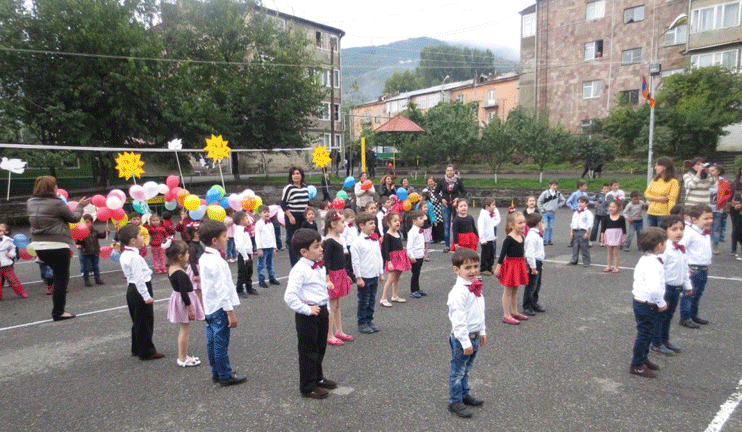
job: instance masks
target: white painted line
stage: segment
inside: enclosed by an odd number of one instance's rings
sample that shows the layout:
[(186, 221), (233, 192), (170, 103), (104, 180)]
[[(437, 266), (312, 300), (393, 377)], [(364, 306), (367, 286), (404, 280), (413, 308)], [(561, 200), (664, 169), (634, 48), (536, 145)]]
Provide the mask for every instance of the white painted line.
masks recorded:
[(724, 424), (726, 423), (742, 400), (742, 380), (740, 380), (735, 391), (724, 404), (721, 405), (719, 410), (714, 418), (705, 430), (705, 432), (720, 432), (723, 428)]
[[(709, 275), (707, 279), (714, 279), (730, 281), (738, 282), (742, 282), (742, 278), (731, 278), (727, 277), (713, 276)], [(566, 261), (548, 260), (548, 259), (543, 261), (551, 263), (567, 265), (570, 262)], [(634, 267), (627, 267), (619, 266), (620, 269), (627, 270), (634, 270)], [(598, 267), (603, 267), (603, 264), (592, 264), (589, 266)], [(582, 265), (578, 265), (574, 267), (578, 267)]]

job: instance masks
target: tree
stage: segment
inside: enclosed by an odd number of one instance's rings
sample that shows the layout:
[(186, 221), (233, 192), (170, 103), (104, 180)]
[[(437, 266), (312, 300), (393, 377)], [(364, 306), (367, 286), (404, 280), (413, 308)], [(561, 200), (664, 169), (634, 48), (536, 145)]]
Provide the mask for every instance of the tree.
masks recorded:
[(392, 75), (385, 80), (384, 93), (393, 95), (418, 89), (423, 88), (420, 76), (414, 71), (406, 70), (402, 72), (395, 71)]
[(461, 162), (472, 152), (479, 138), (479, 127), (476, 117), (476, 104), (465, 104), (457, 102), (439, 104), (426, 112), (423, 124), (426, 131), (418, 141), (417, 155), (422, 165), (429, 165), (440, 162), (450, 162), (454, 163)]
[(615, 151), (613, 145), (601, 135), (592, 135), (582, 134), (573, 136), (572, 155), (575, 159), (582, 161), (589, 161), (593, 168), (599, 165), (612, 160), (615, 158)]
[(485, 161), (490, 167), (493, 172), (495, 183), (497, 183), (497, 176), (503, 164), (511, 160), (513, 155), (519, 150), (519, 144), (516, 138), (515, 133), (514, 120), (509, 123), (501, 121), (499, 117), (495, 117), (489, 121), (487, 125), (483, 130), (476, 153), (478, 157)]
[(570, 145), (571, 141), (569, 134), (560, 127), (551, 128), (549, 124), (548, 115), (544, 114), (536, 117), (526, 117), (519, 121), (520, 127), (516, 134), (517, 143), (523, 150), (526, 155), (532, 158), (539, 168), (539, 182), (543, 182), (543, 171), (546, 164), (562, 157), (565, 149)]

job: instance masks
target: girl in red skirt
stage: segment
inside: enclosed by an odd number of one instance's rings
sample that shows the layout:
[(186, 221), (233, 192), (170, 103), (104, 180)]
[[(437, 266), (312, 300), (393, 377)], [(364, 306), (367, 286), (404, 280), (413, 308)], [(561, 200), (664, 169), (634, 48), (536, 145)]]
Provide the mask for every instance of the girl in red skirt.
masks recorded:
[(400, 225), (400, 214), (392, 211), (385, 216), (384, 221), (387, 230), (384, 236), (381, 247), (382, 251), (382, 256), (385, 263), (385, 269), (389, 276), (384, 286), (380, 303), (382, 306), (390, 307), (393, 305), (387, 300), (387, 296), (390, 285), (392, 288), (392, 295), (391, 300), (394, 302), (403, 303), (407, 301), (399, 297), (398, 289), (400, 277), (402, 272), (411, 270), (411, 264), (402, 243), (399, 231)]
[(505, 288), (502, 296), (503, 314), (502, 322), (507, 324), (516, 325), (529, 318), (525, 315), (518, 313), (516, 296), (518, 286), (527, 285), (529, 281), (525, 259), (523, 231), (525, 227), (525, 218), (522, 213), (512, 212), (507, 215), (506, 230), (507, 235), (501, 247), (501, 253), (494, 274)]
[(345, 255), (346, 247), (341, 235), (345, 228), (343, 213), (337, 210), (329, 210), (325, 217), (324, 229), (325, 239), (323, 243), (323, 259), (327, 273), (327, 280), (332, 286), (328, 282), (329, 308), (329, 322), (327, 338), (327, 345), (341, 345), (354, 339), (353, 337), (344, 333), (342, 329), (340, 299), (348, 295), (351, 287), (351, 280), (346, 272), (345, 263)]
[(468, 214), (468, 204), (467, 199), (459, 198), (456, 206), (457, 214), (452, 223), (451, 231), (452, 243), (451, 251), (455, 251), (462, 246), (476, 251), (478, 246), (479, 241), (476, 223), (473, 217)]

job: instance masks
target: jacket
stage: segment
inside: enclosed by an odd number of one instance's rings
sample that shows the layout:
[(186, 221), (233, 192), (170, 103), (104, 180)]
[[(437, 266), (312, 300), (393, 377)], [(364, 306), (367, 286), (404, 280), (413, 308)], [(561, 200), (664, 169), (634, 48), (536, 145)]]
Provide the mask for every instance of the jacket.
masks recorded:
[(466, 196), (466, 191), (460, 178), (457, 178), (454, 184), (449, 187), (444, 177), (439, 182), (436, 186), (434, 192), (439, 195), (446, 200), (448, 205), (452, 205), (453, 200), (459, 198)]
[(0, 239), (0, 267), (5, 267), (10, 266), (14, 264), (14, 259), (16, 256), (16, 248), (14, 244), (13, 239), (9, 236), (2, 236)]
[(82, 255), (98, 255), (100, 251), (100, 245), (98, 239), (105, 239), (107, 236), (105, 232), (99, 232), (95, 229), (92, 226), (88, 235), (82, 240), (77, 241), (77, 243), (80, 247)]
[(79, 204), (73, 213), (64, 202), (60, 198), (52, 197), (32, 197), (27, 202), (27, 211), (30, 223), (30, 233), (33, 241), (63, 242), (72, 245), (74, 244), (70, 232), (69, 223), (75, 223), (80, 221), (83, 211), (83, 206)]

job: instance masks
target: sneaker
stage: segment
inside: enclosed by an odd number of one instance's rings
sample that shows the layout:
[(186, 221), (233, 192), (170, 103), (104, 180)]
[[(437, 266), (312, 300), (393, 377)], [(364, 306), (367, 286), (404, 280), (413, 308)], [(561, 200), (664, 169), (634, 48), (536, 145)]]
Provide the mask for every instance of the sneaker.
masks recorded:
[(419, 290), (418, 293), (422, 296), (427, 296), (427, 293), (422, 290)]
[(381, 299), (383, 300), (380, 300), (380, 304), (385, 307), (392, 307), (392, 303), (385, 299)]
[(412, 292), (411, 294), (410, 292), (410, 297), (415, 298), (420, 298), (423, 296), (418, 292)]
[(731, 251), (730, 255), (733, 256), (737, 257), (735, 256), (737, 256), (737, 252), (735, 251)]
[(442, 253), (449, 253), (449, 248), (447, 247), (443, 249)]
[(259, 292), (253, 288), (252, 287), (247, 289), (247, 294), (252, 295), (259, 295)]
[(377, 326), (373, 321), (369, 321), (368, 324), (369, 328), (374, 332), (379, 332), (379, 328)]
[(248, 294), (243, 291), (241, 291), (237, 293), (238, 297), (241, 298), (247, 298), (248, 296)]
[(201, 363), (200, 359), (193, 357), (187, 357), (185, 361), (181, 362), (179, 359), (175, 359), (178, 366), (183, 367), (194, 367), (200, 365)]
[(260, 287), (264, 288), (268, 288), (268, 284), (264, 281), (260, 281), (259, 284)]
[(360, 333), (367, 334), (371, 334), (375, 332), (369, 327), (370, 326), (366, 323), (365, 323), (358, 326), (358, 332)]
[(648, 359), (646, 360), (645, 361), (644, 366), (653, 371), (657, 371), (660, 370), (660, 366), (652, 362)]
[(92, 284), (89, 280), (85, 280), (84, 283), (85, 286), (87, 287), (91, 287), (92, 285)]
[(716, 255), (720, 254), (720, 251), (718, 247), (719, 246), (715, 247), (714, 246), (713, 251), (714, 255)]
[(465, 405), (478, 407), (483, 405), (484, 401), (476, 398), (470, 395), (465, 395), (467, 396), (464, 396), (462, 401)]
[(456, 402), (452, 404), (449, 404), (448, 409), (451, 412), (462, 418), (468, 418), (472, 417), (473, 413), (470, 409), (466, 407), (463, 402)]
[(650, 370), (644, 365), (642, 365), (637, 367), (632, 365), (629, 369), (629, 373), (632, 374), (648, 378), (653, 378), (657, 375), (652, 371)]
[(326, 390), (318, 387), (316, 389), (309, 393), (302, 393), (302, 396), (305, 397), (313, 399), (324, 399), (328, 397), (330, 393)]
[[(98, 278), (100, 279), (96, 279), (95, 282), (98, 285), (105, 285), (105, 283), (102, 279)], [(163, 271), (163, 273), (166, 273), (166, 271)]]
[(270, 279), (269, 282), (272, 285), (280, 286), (281, 284), (280, 282), (275, 279)]
[(709, 321), (698, 317), (692, 317), (691, 319), (696, 323), (701, 325), (705, 325), (709, 323)]
[(523, 311), (524, 314), (528, 316), (535, 316), (536, 314), (536, 312), (531, 308), (525, 308)]
[(687, 319), (687, 320), (681, 322), (680, 325), (690, 328), (695, 329), (702, 327), (691, 319)]
[(737, 254), (739, 255), (736, 255), (735, 259), (738, 260), (742, 261), (742, 254)]
[(681, 352), (681, 347), (674, 343), (670, 341), (668, 341), (663, 344), (667, 347), (667, 348), (677, 353), (677, 352)]
[(541, 305), (537, 303), (532, 307), (535, 312), (540, 313), (544, 313), (545, 311), (545, 310)]
[(650, 350), (656, 353), (668, 356), (671, 356), (675, 354), (675, 352), (667, 347), (663, 344), (661, 345), (650, 345)]
[(224, 387), (243, 383), (248, 379), (245, 375), (239, 375), (235, 373), (233, 373), (231, 377), (225, 380), (219, 380), (220, 385)]

